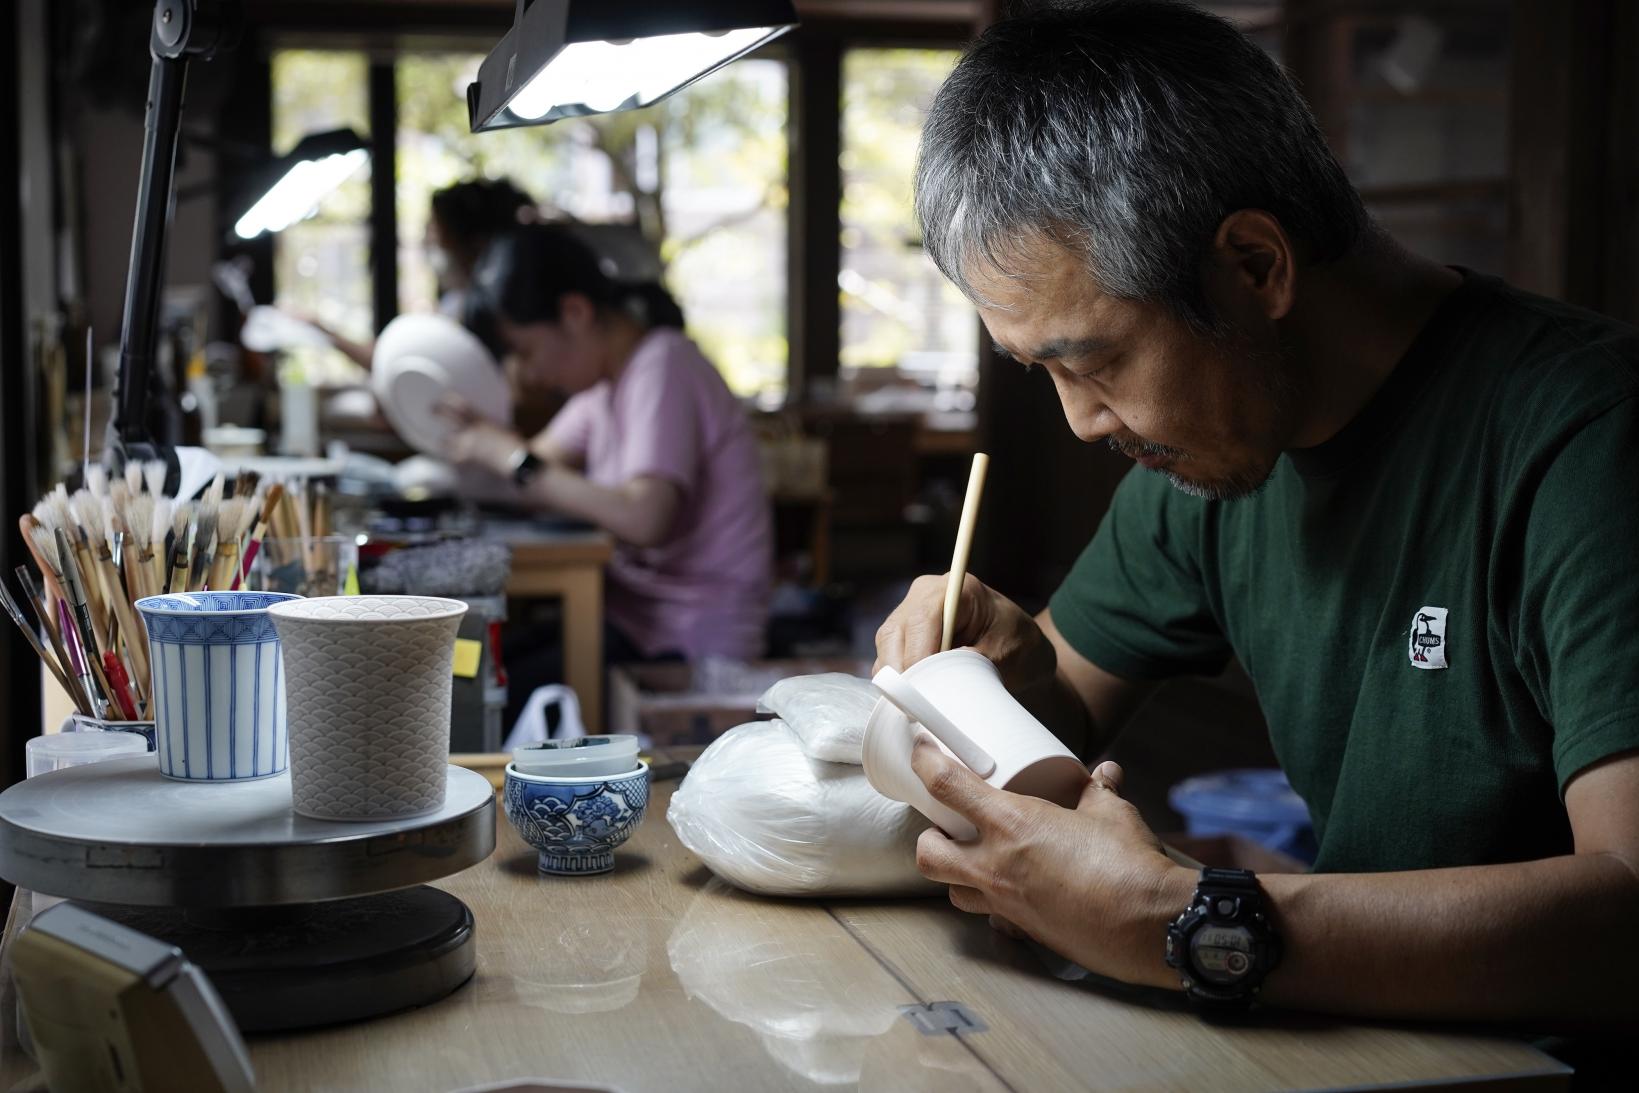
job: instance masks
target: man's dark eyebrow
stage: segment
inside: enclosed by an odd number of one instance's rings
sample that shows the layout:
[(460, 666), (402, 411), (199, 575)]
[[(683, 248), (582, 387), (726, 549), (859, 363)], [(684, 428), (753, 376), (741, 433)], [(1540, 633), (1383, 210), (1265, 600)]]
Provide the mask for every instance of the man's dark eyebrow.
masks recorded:
[[(1022, 358), (1033, 361), (1042, 361), (1078, 357), (1093, 352), (1109, 348), (1111, 343), (1101, 338), (1081, 338), (1056, 340), (1042, 345)], [(993, 346), (997, 353), (1004, 357), (1010, 358), (1014, 356), (998, 343), (993, 342)]]

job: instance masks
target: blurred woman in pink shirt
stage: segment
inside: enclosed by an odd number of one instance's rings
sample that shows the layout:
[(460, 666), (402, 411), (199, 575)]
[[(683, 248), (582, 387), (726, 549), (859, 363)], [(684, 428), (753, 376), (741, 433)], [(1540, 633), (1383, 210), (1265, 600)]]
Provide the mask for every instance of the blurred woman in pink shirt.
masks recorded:
[(772, 541), (770, 509), (761, 478), (758, 447), (741, 407), (716, 370), (684, 332), (682, 311), (660, 285), (621, 286), (601, 272), (597, 255), (564, 226), (536, 224), (520, 228), (492, 242), (473, 271), (465, 322), (500, 355), (513, 354), (519, 383), (559, 391), (569, 399), (544, 431), (529, 441), (500, 426), (470, 420), (452, 438), (450, 457), (514, 478), (531, 504), (587, 520), (609, 531), (619, 543), (607, 573), (607, 616), (614, 650), (624, 646), (642, 658), (760, 655), (771, 585)]

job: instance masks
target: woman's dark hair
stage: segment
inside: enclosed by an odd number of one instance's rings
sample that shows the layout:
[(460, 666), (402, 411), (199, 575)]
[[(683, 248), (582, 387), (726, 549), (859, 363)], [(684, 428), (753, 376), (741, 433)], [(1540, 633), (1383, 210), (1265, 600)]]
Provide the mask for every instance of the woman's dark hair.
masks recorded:
[(521, 223), (520, 215), (535, 208), (531, 197), (507, 179), (479, 179), (460, 183), (434, 192), (430, 200), (432, 212), (449, 246), (464, 250), (474, 258), (494, 236), (511, 230)]
[(570, 292), (585, 295), (601, 311), (623, 313), (644, 328), (684, 326), (683, 311), (668, 291), (658, 283), (628, 284), (615, 281), (604, 272), (597, 254), (567, 226), (556, 224), (535, 224), (517, 227), (493, 239), (479, 259), (464, 304), (463, 322), (499, 356), (505, 351), (497, 330), (500, 317), (516, 324), (559, 321), (562, 297)]

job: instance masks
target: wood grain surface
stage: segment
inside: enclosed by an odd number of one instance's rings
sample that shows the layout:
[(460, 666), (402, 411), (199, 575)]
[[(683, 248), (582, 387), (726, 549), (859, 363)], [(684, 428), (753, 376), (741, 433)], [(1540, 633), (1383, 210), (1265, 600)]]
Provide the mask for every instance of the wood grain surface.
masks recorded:
[[(571, 879), (545, 877), (503, 817), (495, 856), (439, 885), (468, 902), (478, 922), (478, 968), (473, 980), (438, 1004), (360, 1024), (249, 1041), (261, 1091), (379, 1090), (438, 1093), (525, 1077), (606, 1084), (631, 1093), (642, 1091), (854, 1089), (956, 1093), (968, 1090), (1253, 1090), (1421, 1086), (1526, 1090), (1567, 1088), (1565, 1068), (1522, 1043), (1479, 1036), (1278, 1014), (1241, 1027), (1207, 1025), (1168, 996), (1090, 980), (1042, 950), (1006, 939), (942, 902), (771, 901), (742, 894), (714, 879), (678, 842), (663, 816), (674, 782), (657, 784), (649, 815), (609, 876)], [(0, 1089), (30, 1089), (38, 1074), (17, 1046), (9, 964), (0, 999)], [(925, 1035), (900, 1013), (901, 1006), (960, 1001), (986, 1026), (986, 1031)], [(22, 893), (6, 930), (9, 942), (30, 899)]]

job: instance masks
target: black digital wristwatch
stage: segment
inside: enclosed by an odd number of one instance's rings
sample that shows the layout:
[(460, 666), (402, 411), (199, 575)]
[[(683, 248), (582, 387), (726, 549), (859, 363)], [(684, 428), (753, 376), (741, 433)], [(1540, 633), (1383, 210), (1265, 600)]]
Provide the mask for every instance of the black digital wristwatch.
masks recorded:
[(545, 465), (543, 461), (526, 447), (521, 447), (509, 460), (512, 481), (519, 487), (527, 487)]
[(1251, 1005), (1269, 972), (1277, 966), (1281, 957), (1281, 943), (1269, 920), (1267, 901), (1254, 873), (1248, 870), (1203, 868), (1191, 903), (1167, 928), (1165, 964), (1179, 971), (1184, 990), (1191, 1000), (1218, 1009), (1245, 1009)]

